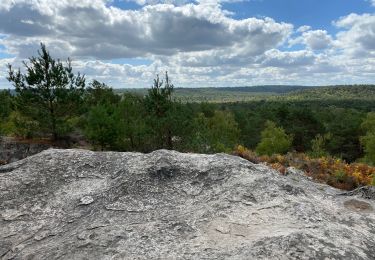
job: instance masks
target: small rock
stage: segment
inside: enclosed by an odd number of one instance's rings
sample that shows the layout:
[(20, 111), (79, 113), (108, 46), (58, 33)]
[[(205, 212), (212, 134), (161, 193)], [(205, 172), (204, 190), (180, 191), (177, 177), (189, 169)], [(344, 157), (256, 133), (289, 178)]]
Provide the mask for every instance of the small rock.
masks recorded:
[(88, 205), (94, 202), (94, 199), (90, 196), (84, 196), (86, 197), (82, 197), (80, 200), (80, 205)]
[(215, 230), (223, 234), (228, 234), (230, 233), (230, 229), (228, 225), (217, 225), (215, 228)]

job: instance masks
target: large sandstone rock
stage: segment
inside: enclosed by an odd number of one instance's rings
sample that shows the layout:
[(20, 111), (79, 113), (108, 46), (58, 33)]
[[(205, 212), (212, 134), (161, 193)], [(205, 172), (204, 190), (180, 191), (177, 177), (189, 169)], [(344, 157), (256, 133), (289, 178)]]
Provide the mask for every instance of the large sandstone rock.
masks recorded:
[(55, 150), (51, 149), (17, 162), (0, 167), (0, 258), (5, 259), (252, 259), (375, 259), (375, 216), (374, 189), (364, 189), (347, 193), (311, 181), (294, 171), (289, 176), (282, 176), (263, 165), (255, 165), (241, 158), (222, 154), (214, 155), (182, 154), (177, 152), (161, 150), (149, 154), (105, 152), (101, 153), (79, 150)]

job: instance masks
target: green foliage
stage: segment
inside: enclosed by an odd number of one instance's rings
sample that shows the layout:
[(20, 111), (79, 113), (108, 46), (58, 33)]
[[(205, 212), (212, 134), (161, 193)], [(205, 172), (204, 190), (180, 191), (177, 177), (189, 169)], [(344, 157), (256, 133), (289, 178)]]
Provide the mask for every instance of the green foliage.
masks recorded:
[(365, 135), (361, 137), (361, 142), (364, 148), (365, 154), (365, 161), (370, 164), (375, 165), (375, 112), (371, 112), (373, 113), (368, 113), (367, 116), (363, 122), (361, 126), (364, 131), (366, 131)]
[(118, 140), (120, 135), (119, 123), (120, 119), (115, 107), (112, 105), (104, 104), (100, 104), (91, 108), (88, 114), (85, 129), (85, 135), (95, 146), (99, 146), (100, 149), (103, 150), (107, 148), (111, 149), (115, 149)]
[(238, 143), (238, 138), (239, 134), (238, 125), (234, 118), (233, 113), (226, 111), (215, 111), (214, 115), (208, 121), (209, 134), (211, 142), (212, 147), (214, 152), (228, 152), (228, 150), (232, 150)]
[(9, 90), (0, 90), (0, 119), (4, 119), (8, 117), (10, 114), (12, 110), (12, 96)]
[(335, 180), (335, 182), (337, 182), (344, 183), (347, 177), (346, 173), (345, 172), (341, 170), (337, 170), (333, 175), (333, 176)]
[(136, 95), (125, 93), (123, 97), (119, 104), (118, 109), (119, 115), (121, 119), (120, 126), (122, 128), (121, 149), (127, 151), (148, 151), (150, 135), (146, 119), (147, 115), (144, 107), (143, 98)]
[(83, 141), (82, 132), (94, 146), (103, 149), (146, 152), (163, 148), (182, 151), (210, 153), (215, 152), (228, 152), (239, 143), (261, 154), (285, 153), (289, 150), (306, 153), (315, 158), (333, 156), (352, 163), (360, 158), (365, 162), (375, 164), (375, 113), (367, 113), (375, 110), (375, 86), (344, 86), (315, 88), (292, 86), (264, 86), (256, 88), (202, 88), (190, 89), (174, 88), (166, 72), (164, 80), (157, 76), (151, 89), (129, 90), (139, 94), (118, 95), (118, 91), (94, 79), (85, 90), (85, 78), (79, 74), (73, 74), (69, 58), (67, 63), (52, 59), (43, 43), (37, 57), (32, 57), (26, 62), (24, 70), (14, 70), (10, 64), (8, 79), (15, 88), (15, 93), (8, 91), (0, 91), (0, 134), (12, 135), (26, 138), (35, 137), (51, 137), (55, 139), (66, 136)]
[(306, 89), (290, 93), (287, 97), (290, 100), (299, 100), (303, 99), (308, 100), (354, 100), (358, 99), (361, 100), (365, 99), (370, 100), (374, 100), (375, 94), (375, 85), (349, 85), (345, 86), (318, 87)]
[(298, 152), (304, 152), (310, 149), (311, 140), (318, 134), (323, 133), (323, 125), (318, 121), (316, 117), (310, 109), (302, 108), (287, 108), (283, 113), (278, 115), (278, 120), (283, 128), (285, 129), (288, 134), (293, 136), (293, 148)]
[(199, 113), (194, 120), (195, 129), (192, 133), (192, 139), (190, 142), (193, 150), (203, 153), (220, 152), (228, 152), (232, 150), (238, 144), (239, 140), (239, 133), (238, 125), (232, 113), (228, 111), (218, 111), (218, 110), (213, 113), (212, 117), (206, 117), (203, 113)]
[[(375, 85), (349, 85), (339, 86), (319, 87), (297, 86), (263, 86), (241, 87), (225, 87), (215, 88), (211, 87), (203, 88), (176, 88), (174, 93), (175, 97), (185, 102), (207, 103), (205, 102), (216, 103), (251, 102), (261, 102), (265, 101), (272, 102), (301, 102), (320, 103), (325, 106), (327, 103), (344, 105), (347, 107), (367, 106), (375, 100)], [(128, 92), (141, 95), (147, 94), (147, 89), (138, 89), (117, 89), (116, 92), (121, 93)]]
[(369, 163), (370, 164), (375, 165), (375, 134), (374, 132), (370, 132), (363, 136), (361, 140), (364, 147), (365, 155), (365, 162)]
[(13, 111), (9, 116), (8, 120), (3, 124), (3, 132), (7, 135), (12, 135), (16, 137), (19, 137), (28, 139), (33, 138), (38, 136), (39, 130), (40, 129), (38, 121), (32, 120), (32, 119), (28, 117), (23, 115), (17, 111)]
[(373, 132), (375, 132), (375, 112), (371, 112), (367, 114), (366, 117), (361, 125), (362, 129), (366, 131)]
[(292, 144), (293, 138), (285, 133), (284, 129), (280, 127), (277, 127), (275, 123), (271, 121), (267, 121), (265, 125), (265, 129), (261, 132), (261, 141), (256, 148), (256, 152), (261, 155), (266, 155), (270, 156), (274, 154), (283, 154), (287, 152), (290, 148)]
[(362, 157), (362, 150), (359, 138), (361, 134), (361, 125), (363, 118), (365, 114), (356, 110), (339, 108), (333, 107), (329, 109), (323, 109), (319, 112), (318, 116), (320, 120), (324, 124), (325, 132), (331, 134), (331, 138), (327, 142), (325, 147), (330, 154), (336, 157), (344, 159), (345, 161), (352, 162), (358, 158)]
[(8, 118), (12, 111), (12, 97), (9, 90), (3, 90), (1, 91), (0, 92), (0, 135), (4, 134), (5, 130), (5, 125), (8, 119)]
[(101, 104), (117, 104), (121, 100), (121, 96), (114, 93), (113, 89), (105, 84), (100, 82), (96, 80), (93, 80), (90, 84), (86, 91), (84, 98), (84, 101), (87, 106), (93, 106)]
[(312, 158), (319, 158), (328, 156), (330, 154), (326, 151), (325, 147), (327, 142), (331, 137), (331, 136), (332, 135), (328, 134), (323, 135), (319, 134), (311, 141), (311, 151), (307, 154)]
[(173, 149), (173, 135), (172, 131), (173, 123), (173, 113), (171, 112), (173, 109), (172, 95), (174, 87), (171, 83), (166, 72), (165, 76), (165, 80), (160, 80), (159, 76), (155, 79), (152, 87), (148, 90), (148, 94), (145, 98), (144, 102), (149, 116), (148, 120), (150, 128), (153, 132), (155, 148), (158, 149), (162, 148)]
[(38, 56), (29, 58), (29, 62), (24, 62), (25, 69), (25, 73), (21, 73), (20, 68), (16, 71), (9, 65), (9, 74), (7, 79), (12, 82), (17, 94), (15, 99), (16, 103), (16, 109), (22, 116), (27, 117), (34, 121), (38, 122), (41, 133), (50, 133), (55, 140), (59, 137), (65, 135), (71, 130), (65, 124), (68, 119), (76, 114), (79, 110), (85, 85), (85, 78), (79, 74), (75, 75), (72, 70), (71, 63), (69, 59), (65, 65), (60, 61), (52, 58), (46, 48), (42, 43), (41, 48), (38, 52)]

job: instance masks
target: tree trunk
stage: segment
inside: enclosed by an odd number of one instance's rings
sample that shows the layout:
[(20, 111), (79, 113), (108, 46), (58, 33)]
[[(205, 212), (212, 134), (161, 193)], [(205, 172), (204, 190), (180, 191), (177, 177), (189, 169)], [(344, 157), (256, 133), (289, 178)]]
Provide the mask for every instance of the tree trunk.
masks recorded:
[(51, 100), (49, 101), (50, 111), (50, 116), (52, 125), (52, 129), (51, 129), (53, 141), (55, 141), (59, 138), (58, 137), (56, 126), (56, 121), (55, 112), (53, 106), (53, 101)]
[(169, 150), (173, 150), (173, 147), (172, 134), (170, 129), (168, 129), (167, 134), (167, 146)]

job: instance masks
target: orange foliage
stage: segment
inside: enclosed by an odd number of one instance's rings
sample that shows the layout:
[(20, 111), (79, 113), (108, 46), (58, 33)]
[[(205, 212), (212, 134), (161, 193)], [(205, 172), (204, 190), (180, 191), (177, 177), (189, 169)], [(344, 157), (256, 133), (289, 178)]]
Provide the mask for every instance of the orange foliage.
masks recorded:
[(235, 149), (234, 154), (255, 163), (259, 163), (261, 162), (265, 163), (282, 174), (286, 174), (286, 167), (294, 167), (305, 172), (305, 174), (320, 182), (326, 183), (329, 185), (340, 189), (351, 190), (361, 186), (374, 185), (375, 183), (375, 168), (362, 163), (355, 163), (349, 164), (339, 159), (328, 157), (324, 157), (316, 159), (309, 158), (306, 154), (302, 154), (290, 153), (286, 155), (261, 156), (257, 156), (253, 151), (249, 150), (242, 146), (239, 146)]

